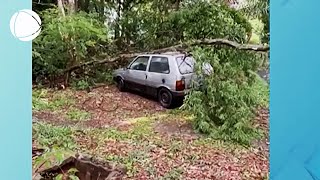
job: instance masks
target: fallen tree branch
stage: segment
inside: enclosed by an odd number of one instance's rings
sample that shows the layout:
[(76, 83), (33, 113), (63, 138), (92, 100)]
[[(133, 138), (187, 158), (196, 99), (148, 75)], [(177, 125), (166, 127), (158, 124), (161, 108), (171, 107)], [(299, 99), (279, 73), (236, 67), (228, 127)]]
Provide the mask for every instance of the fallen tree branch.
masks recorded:
[(91, 61), (78, 65), (73, 66), (69, 68), (64, 71), (66, 74), (66, 72), (70, 72), (83, 67), (86, 66), (93, 65), (97, 65), (107, 63), (115, 62), (120, 59), (123, 58), (131, 58), (142, 54), (146, 54), (161, 53), (169, 51), (181, 51), (182, 53), (183, 49), (182, 50), (183, 45), (181, 44), (177, 45), (176, 45), (160, 49), (148, 51), (149, 52), (143, 52), (124, 54), (120, 54), (115, 57), (111, 58), (109, 58), (102, 60), (95, 60)]
[(204, 45), (224, 45), (235, 48), (241, 50), (247, 50), (261, 52), (266, 52), (270, 50), (269, 46), (260, 45), (244, 44), (240, 44), (236, 42), (225, 39), (206, 39), (204, 40), (200, 40), (192, 41), (194, 42), (188, 44), (186, 43), (179, 44), (172, 46), (155, 50), (153, 50), (146, 52), (141, 52), (125, 54), (120, 54), (115, 57), (109, 58), (102, 60), (96, 60), (90, 61), (85, 63), (70, 67), (64, 71), (65, 73), (70, 72), (83, 67), (91, 65), (96, 65), (108, 63), (115, 62), (122, 58), (130, 58), (143, 54), (150, 54), (161, 53), (171, 51), (182, 52), (186, 52), (186, 49), (191, 46)]
[(205, 40), (197, 40), (192, 43), (191, 46), (200, 45), (224, 45), (235, 48), (241, 50), (246, 50), (257, 51), (264, 52), (269, 51), (270, 47), (268, 46), (261, 45), (245, 44), (240, 44), (236, 42), (224, 39), (207, 39)]

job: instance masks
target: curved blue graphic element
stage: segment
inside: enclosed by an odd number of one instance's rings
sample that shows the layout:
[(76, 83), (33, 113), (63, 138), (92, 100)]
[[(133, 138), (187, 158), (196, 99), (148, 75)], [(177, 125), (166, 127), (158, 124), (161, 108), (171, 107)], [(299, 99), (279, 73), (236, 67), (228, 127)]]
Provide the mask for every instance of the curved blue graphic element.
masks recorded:
[(271, 0), (271, 25), (270, 29), (271, 37), (270, 89), (270, 179), (275, 180), (281, 180), (285, 179), (296, 180), (304, 180), (319, 179), (320, 175), (320, 110), (320, 68), (319, 47), (318, 42), (320, 39), (320, 12), (317, 10), (320, 5), (320, 1), (316, 0), (292, 1), (284, 3), (276, 0)]
[(10, 22), (12, 15), (22, 9), (32, 9), (32, 1), (10, 0), (0, 6), (0, 50), (1, 54), (0, 63), (0, 124), (0, 152), (1, 158), (0, 179), (17, 180), (31, 180), (32, 176), (32, 144), (32, 115), (31, 111), (32, 107), (32, 86), (31, 82), (32, 78), (32, 61), (31, 57), (32, 43), (19, 41), (12, 35), (10, 28)]

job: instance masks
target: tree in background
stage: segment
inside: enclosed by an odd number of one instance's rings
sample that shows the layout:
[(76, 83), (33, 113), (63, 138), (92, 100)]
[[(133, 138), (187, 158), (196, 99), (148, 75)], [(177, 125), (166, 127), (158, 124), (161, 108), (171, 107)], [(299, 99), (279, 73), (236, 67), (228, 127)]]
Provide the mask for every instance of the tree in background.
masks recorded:
[(33, 41), (33, 77), (47, 77), (53, 82), (56, 77), (63, 75), (64, 77), (65, 84), (69, 84), (70, 73), (64, 73), (64, 70), (78, 64), (84, 63), (90, 60), (92, 56), (99, 52), (99, 45), (108, 42), (107, 33), (107, 28), (100, 22), (96, 20), (97, 15), (78, 12), (80, 13), (71, 14), (63, 16), (61, 11), (60, 13), (58, 9), (46, 9), (48, 10), (42, 11), (43, 23), (45, 27), (39, 37)]

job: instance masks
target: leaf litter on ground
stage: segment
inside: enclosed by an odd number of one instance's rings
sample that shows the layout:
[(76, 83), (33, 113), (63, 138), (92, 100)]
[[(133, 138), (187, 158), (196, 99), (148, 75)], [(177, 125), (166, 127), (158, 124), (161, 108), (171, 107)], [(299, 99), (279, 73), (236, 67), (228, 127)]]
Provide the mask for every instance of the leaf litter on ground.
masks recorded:
[[(41, 121), (58, 127), (63, 126), (72, 126), (73, 136), (76, 145), (76, 149), (128, 166), (128, 175), (123, 179), (202, 179), (218, 179), (233, 180), (242, 179), (251, 180), (267, 179), (269, 171), (269, 147), (268, 143), (269, 117), (269, 112), (265, 109), (259, 109), (256, 119), (257, 126), (265, 132), (265, 139), (259, 141), (249, 148), (245, 148), (240, 146), (225, 142), (210, 139), (198, 134), (192, 130), (192, 126), (190, 120), (182, 116), (178, 113), (170, 113), (151, 99), (127, 92), (123, 93), (118, 92), (112, 85), (95, 89), (91, 92), (66, 90), (65, 94), (71, 94), (74, 102), (71, 106), (89, 113), (91, 120), (76, 122), (65, 119), (62, 112), (67, 113), (68, 111), (66, 104), (61, 103), (60, 112), (56, 113), (46, 109), (34, 111), (34, 116)], [(55, 92), (46, 92), (46, 97), (54, 96)]]

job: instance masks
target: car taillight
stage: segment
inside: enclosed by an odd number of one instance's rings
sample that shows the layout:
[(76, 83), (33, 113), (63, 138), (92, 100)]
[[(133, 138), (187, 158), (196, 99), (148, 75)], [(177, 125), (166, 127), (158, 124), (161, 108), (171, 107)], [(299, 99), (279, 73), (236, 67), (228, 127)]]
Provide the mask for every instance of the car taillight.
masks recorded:
[(183, 80), (178, 80), (180, 81), (176, 81), (176, 91), (183, 91), (185, 88), (185, 81)]

